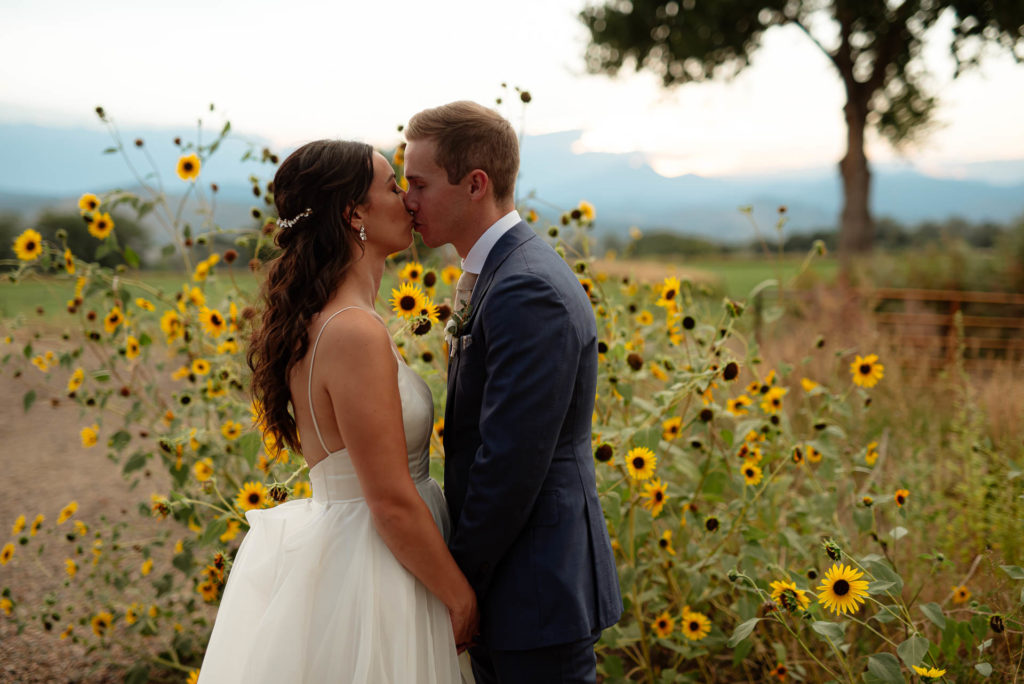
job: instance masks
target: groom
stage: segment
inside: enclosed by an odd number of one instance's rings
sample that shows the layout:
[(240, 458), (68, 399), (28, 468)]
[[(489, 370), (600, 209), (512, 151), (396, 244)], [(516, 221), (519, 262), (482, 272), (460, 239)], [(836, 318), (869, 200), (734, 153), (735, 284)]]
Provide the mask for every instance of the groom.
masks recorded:
[(594, 645), (602, 630), (618, 621), (622, 608), (615, 563), (596, 489), (590, 429), (596, 389), (597, 347), (595, 318), (587, 295), (563, 259), (526, 224), (515, 210), (513, 192), (519, 161), (518, 140), (510, 124), (495, 112), (473, 102), (461, 101), (416, 113), (406, 129), (405, 170), (409, 183), (405, 202), (425, 243), (433, 248), (450, 242), (464, 260), (454, 308), (465, 321), (451, 338), (445, 425), (445, 489), (453, 527), (449, 548), (477, 594), (481, 617), (479, 644), (469, 650), (478, 683), (596, 682)]

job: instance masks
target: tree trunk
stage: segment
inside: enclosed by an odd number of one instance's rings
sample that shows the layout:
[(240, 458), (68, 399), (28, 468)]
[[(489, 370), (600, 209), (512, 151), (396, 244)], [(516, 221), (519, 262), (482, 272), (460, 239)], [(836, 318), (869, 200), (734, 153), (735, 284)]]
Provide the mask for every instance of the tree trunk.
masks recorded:
[(844, 110), (848, 131), (848, 143), (846, 155), (839, 164), (844, 193), (844, 204), (840, 219), (839, 252), (844, 271), (853, 255), (871, 251), (874, 237), (874, 223), (869, 210), (870, 186), (870, 173), (864, 149), (864, 136), (867, 114), (867, 101), (850, 93)]

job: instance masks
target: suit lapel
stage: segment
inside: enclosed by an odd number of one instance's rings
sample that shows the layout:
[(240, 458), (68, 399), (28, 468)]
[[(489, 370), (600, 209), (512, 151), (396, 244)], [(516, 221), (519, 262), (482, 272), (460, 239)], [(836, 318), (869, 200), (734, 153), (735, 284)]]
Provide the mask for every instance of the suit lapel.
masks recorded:
[(520, 245), (537, 236), (525, 221), (521, 221), (508, 230), (493, 246), (485, 262), (471, 297), (471, 306), (474, 312), (485, 295), (491, 284), (498, 268)]

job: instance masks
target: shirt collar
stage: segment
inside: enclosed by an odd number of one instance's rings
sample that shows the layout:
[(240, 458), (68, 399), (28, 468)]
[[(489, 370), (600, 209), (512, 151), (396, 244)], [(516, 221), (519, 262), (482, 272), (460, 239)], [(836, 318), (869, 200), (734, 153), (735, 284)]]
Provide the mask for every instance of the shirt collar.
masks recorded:
[(515, 209), (502, 217), (488, 228), (478, 239), (462, 262), (462, 271), (479, 274), (482, 270), (488, 255), (496, 242), (509, 230), (522, 220), (518, 212)]

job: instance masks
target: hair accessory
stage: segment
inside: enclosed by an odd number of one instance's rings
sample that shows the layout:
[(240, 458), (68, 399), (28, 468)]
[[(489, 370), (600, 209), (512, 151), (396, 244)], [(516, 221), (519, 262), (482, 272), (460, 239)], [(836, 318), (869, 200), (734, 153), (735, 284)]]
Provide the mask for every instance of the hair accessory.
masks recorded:
[(279, 227), (283, 229), (289, 228), (303, 218), (312, 214), (311, 208), (307, 208), (301, 213), (291, 219), (282, 219), (278, 218), (276, 222)]
[(367, 239), (367, 234), (366, 229), (364, 224), (360, 229), (359, 232), (359, 237), (361, 241), (366, 241)]

